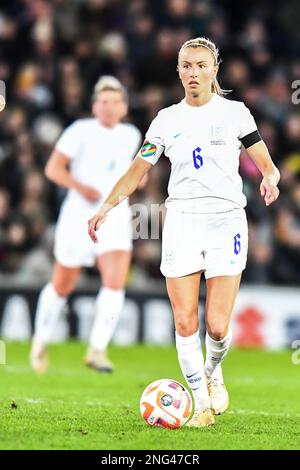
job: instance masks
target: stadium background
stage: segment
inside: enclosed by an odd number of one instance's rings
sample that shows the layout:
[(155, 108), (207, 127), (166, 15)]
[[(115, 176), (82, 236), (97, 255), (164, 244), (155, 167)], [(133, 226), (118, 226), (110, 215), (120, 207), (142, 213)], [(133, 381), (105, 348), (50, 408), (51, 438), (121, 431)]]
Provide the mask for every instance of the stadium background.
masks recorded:
[[(231, 1), (183, 0), (148, 1), (144, 0), (11, 0), (0, 5), (0, 80), (5, 81), (7, 106), (0, 116), (0, 330), (3, 339), (25, 340), (30, 338), (34, 311), (38, 291), (51, 275), (53, 232), (57, 215), (65, 192), (45, 180), (43, 169), (55, 142), (64, 128), (78, 118), (88, 116), (93, 85), (101, 74), (114, 74), (128, 87), (130, 98), (130, 113), (127, 119), (144, 132), (159, 109), (182, 99), (183, 93), (176, 72), (177, 54), (181, 44), (187, 39), (201, 35), (210, 37), (219, 47), (222, 61), (219, 74), (223, 88), (234, 90), (228, 97), (244, 101), (253, 113), (274, 161), (281, 171), (280, 199), (268, 209), (259, 194), (260, 173), (242, 150), (240, 169), (248, 202), (247, 211), (249, 223), (249, 257), (234, 315), (234, 340), (236, 345), (244, 346), (289, 347), (300, 335), (300, 171), (300, 121), (299, 104), (292, 101), (292, 83), (300, 78), (300, 36), (295, 13), (300, 9), (296, 1), (287, 2), (259, 0), (247, 3)], [(169, 304), (165, 297), (164, 281), (159, 270), (160, 240), (135, 240), (133, 264), (128, 281), (128, 300), (115, 339), (117, 344), (128, 345), (140, 339), (150, 343), (165, 344), (173, 342), (173, 326)], [(71, 299), (67, 314), (57, 331), (57, 341), (73, 336), (86, 340), (93, 316), (93, 298), (98, 286), (96, 270), (83, 270), (78, 290)], [(167, 159), (161, 158), (159, 164), (151, 170), (148, 185), (132, 197), (132, 203), (162, 204), (165, 198), (169, 169)]]

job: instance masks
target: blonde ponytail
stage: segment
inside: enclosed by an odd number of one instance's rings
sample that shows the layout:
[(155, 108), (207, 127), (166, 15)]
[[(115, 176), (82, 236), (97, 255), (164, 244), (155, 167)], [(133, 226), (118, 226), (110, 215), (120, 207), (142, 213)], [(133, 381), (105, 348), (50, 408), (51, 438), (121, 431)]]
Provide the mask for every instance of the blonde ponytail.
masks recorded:
[(213, 82), (212, 85), (212, 92), (213, 92), (219, 95), (219, 96), (223, 96), (231, 92), (231, 90), (228, 90), (222, 89), (216, 77), (215, 77)]

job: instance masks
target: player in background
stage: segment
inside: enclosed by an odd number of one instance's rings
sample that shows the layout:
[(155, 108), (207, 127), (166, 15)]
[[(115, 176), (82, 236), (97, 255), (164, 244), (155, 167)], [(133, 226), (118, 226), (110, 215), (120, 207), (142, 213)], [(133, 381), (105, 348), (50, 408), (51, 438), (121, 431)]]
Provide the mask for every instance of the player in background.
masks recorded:
[[(157, 161), (163, 151), (172, 163), (168, 189), (169, 196), (166, 201), (167, 213), (163, 229), (161, 270), (166, 279), (167, 289), (174, 316), (176, 332), (175, 336), (179, 362), (186, 381), (193, 393), (195, 407), (193, 417), (187, 425), (197, 427), (208, 426), (214, 424), (214, 414), (220, 414), (226, 410), (229, 400), (222, 373), (221, 364), (228, 351), (231, 341), (230, 318), (239, 287), (242, 273), (246, 264), (248, 240), (247, 223), (245, 212), (246, 198), (242, 191), (242, 180), (238, 172), (241, 143), (245, 147), (262, 174), (260, 192), (267, 207), (278, 198), (279, 192), (277, 186), (280, 176), (258, 131), (254, 119), (244, 103), (227, 99), (217, 80), (219, 53), (214, 43), (205, 38), (196, 38), (188, 41), (181, 46), (178, 59), (178, 73), (185, 91), (185, 98), (180, 102), (160, 111), (146, 134), (146, 140), (126, 174), (120, 179), (94, 217), (89, 220), (89, 233), (92, 240), (97, 243), (97, 230), (112, 207), (135, 191), (141, 179)], [(198, 307), (200, 279), (203, 271), (206, 280), (206, 359), (204, 363), (199, 334)]]
[(124, 201), (108, 218), (101, 234), (102, 244), (94, 247), (90, 242), (86, 228), (86, 213), (92, 215), (101, 202), (106, 198), (113, 185), (128, 168), (140, 145), (141, 137), (139, 130), (134, 125), (120, 122), (128, 113), (128, 99), (126, 90), (116, 78), (111, 76), (103, 76), (95, 85), (92, 108), (93, 118), (79, 119), (67, 128), (59, 139), (45, 169), (46, 176), (54, 183), (69, 190), (62, 205), (57, 223), (54, 248), (55, 262), (52, 279), (42, 290), (38, 300), (30, 359), (32, 367), (38, 372), (44, 372), (48, 367), (47, 346), (70, 294), (74, 291), (82, 267), (96, 264), (101, 276), (102, 284), (96, 299), (96, 313), (89, 341), (89, 349), (85, 359), (86, 365), (101, 371), (111, 372), (114, 368), (107, 357), (106, 350), (117, 324), (124, 302), (126, 279), (131, 260), (132, 244), (131, 221), (131, 213), (128, 201)]

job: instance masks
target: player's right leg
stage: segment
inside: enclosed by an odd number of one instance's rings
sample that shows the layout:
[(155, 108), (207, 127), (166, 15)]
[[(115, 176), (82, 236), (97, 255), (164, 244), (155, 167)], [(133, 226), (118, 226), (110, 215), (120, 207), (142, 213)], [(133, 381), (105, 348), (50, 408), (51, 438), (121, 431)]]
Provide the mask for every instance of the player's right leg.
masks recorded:
[(97, 264), (102, 280), (102, 286), (96, 298), (96, 308), (95, 317), (89, 340), (89, 348), (85, 360), (86, 365), (100, 372), (112, 372), (114, 367), (107, 357), (107, 348), (115, 331), (125, 300), (125, 286), (131, 259), (131, 250), (113, 250), (102, 254), (97, 257)]
[(51, 282), (46, 285), (42, 290), (39, 296), (35, 318), (34, 331), (30, 355), (30, 362), (33, 369), (38, 373), (42, 373), (46, 371), (48, 366), (47, 351), (47, 347), (50, 342), (59, 318), (66, 304), (67, 298), (75, 288), (80, 271), (80, 267), (66, 267), (56, 261)]
[(181, 368), (183, 374), (187, 383), (193, 394), (195, 407), (193, 418), (187, 424), (187, 426), (196, 427), (204, 427), (214, 424), (214, 419), (211, 407), (204, 370), (204, 362), (199, 334), (198, 308), (198, 304), (200, 280), (200, 273), (198, 272), (186, 276), (166, 279), (168, 293), (171, 303), (173, 311), (176, 331), (176, 346), (178, 353), (178, 358)]
[(117, 326), (125, 301), (125, 288), (131, 260), (132, 244), (132, 233), (131, 212), (127, 206), (122, 203), (109, 213), (106, 222), (101, 227), (99, 235), (100, 239), (100, 243), (94, 246), (97, 265), (102, 282), (95, 303), (95, 316), (89, 339), (89, 347), (85, 359), (86, 365), (100, 372), (112, 372), (115, 368), (107, 356), (107, 350)]

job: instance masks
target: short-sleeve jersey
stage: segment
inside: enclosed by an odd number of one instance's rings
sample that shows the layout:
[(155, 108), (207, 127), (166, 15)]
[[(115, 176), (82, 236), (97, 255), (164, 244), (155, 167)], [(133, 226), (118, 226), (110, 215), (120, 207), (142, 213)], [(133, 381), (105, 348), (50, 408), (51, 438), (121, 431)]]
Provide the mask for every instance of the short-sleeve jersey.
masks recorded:
[[(107, 196), (116, 182), (128, 169), (140, 145), (141, 139), (141, 135), (138, 129), (134, 125), (126, 123), (119, 123), (115, 127), (111, 128), (104, 127), (94, 118), (81, 119), (76, 121), (65, 130), (57, 142), (55, 148), (67, 156), (70, 160), (70, 171), (73, 177), (82, 183), (90, 186), (98, 190), (102, 196), (102, 200)], [(78, 205), (80, 202), (85, 205), (89, 203), (75, 189), (69, 189), (66, 203)]]
[(246, 207), (246, 198), (243, 192), (243, 184), (239, 172), (239, 158), (242, 139), (258, 130), (254, 119), (247, 107), (241, 102), (229, 100), (214, 94), (210, 101), (202, 106), (192, 106), (186, 103), (185, 99), (179, 103), (161, 110), (152, 122), (146, 134), (146, 139), (138, 156), (155, 165), (163, 151), (170, 160), (171, 164), (171, 171), (168, 188), (168, 197), (166, 201), (166, 206), (179, 211), (205, 213), (223, 212), (238, 207)]

